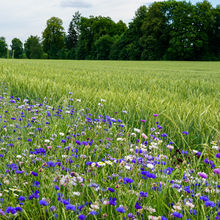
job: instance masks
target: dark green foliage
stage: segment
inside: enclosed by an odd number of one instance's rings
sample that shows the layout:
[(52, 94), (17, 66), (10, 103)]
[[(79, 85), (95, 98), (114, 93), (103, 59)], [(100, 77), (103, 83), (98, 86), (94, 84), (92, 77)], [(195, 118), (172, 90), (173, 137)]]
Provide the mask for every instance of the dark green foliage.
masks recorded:
[(32, 59), (41, 59), (43, 56), (43, 52), (42, 45), (41, 45), (39, 37), (35, 36), (30, 36), (26, 41), (24, 44), (24, 50), (27, 58)]
[(12, 51), (12, 57), (15, 58), (22, 58), (23, 50), (23, 45), (20, 39), (16, 38), (15, 37), (12, 41), (11, 49)]
[(48, 55), (48, 58), (53, 58), (51, 59), (58, 58), (59, 58), (60, 50), (63, 50), (64, 44), (65, 35), (63, 26), (62, 25), (63, 23), (61, 19), (56, 17), (51, 17), (47, 22), (47, 26), (43, 33), (43, 45), (44, 53), (45, 51)]
[(0, 58), (5, 58), (7, 55), (7, 44), (4, 37), (0, 37)]
[(109, 58), (111, 48), (114, 42), (114, 40), (111, 36), (107, 35), (104, 35), (98, 39), (95, 43), (95, 49), (96, 47), (95, 55), (98, 60), (108, 60)]
[[(92, 17), (88, 18), (82, 17), (81, 18), (79, 25), (79, 33), (80, 31), (79, 39), (77, 44), (76, 53), (76, 58), (79, 59), (104, 59), (109, 58), (109, 55), (110, 51), (115, 39), (123, 33), (127, 28), (125, 24), (121, 21), (117, 23), (113, 22), (111, 18), (99, 16), (100, 17)], [(104, 45), (108, 46), (106, 47), (108, 48), (103, 48)]]
[(80, 32), (79, 27), (80, 29), (79, 25), (81, 17), (80, 13), (78, 12), (76, 12), (73, 16), (73, 17), (69, 25), (68, 33), (65, 40), (66, 50), (67, 48), (67, 54), (66, 56), (71, 59), (74, 59), (76, 55), (76, 48), (79, 37)]
[[(80, 13), (76, 12), (73, 16), (68, 28), (68, 32), (65, 36), (62, 20), (56, 17), (53, 17), (47, 21), (47, 26), (43, 32), (43, 52), (42, 50), (39, 38), (31, 36), (25, 44), (25, 53), (27, 58), (71, 59), (75, 59), (126, 60), (220, 60), (220, 6), (213, 8), (209, 1), (205, 0), (194, 5), (187, 1), (167, 0), (169, 1), (155, 2), (148, 6), (142, 6), (138, 8), (133, 19), (128, 26), (122, 21), (115, 22), (109, 17), (98, 16), (82, 17)], [(22, 43), (15, 40), (11, 55), (17, 58), (22, 57)], [(6, 57), (7, 47), (4, 40), (0, 40), (0, 57)]]

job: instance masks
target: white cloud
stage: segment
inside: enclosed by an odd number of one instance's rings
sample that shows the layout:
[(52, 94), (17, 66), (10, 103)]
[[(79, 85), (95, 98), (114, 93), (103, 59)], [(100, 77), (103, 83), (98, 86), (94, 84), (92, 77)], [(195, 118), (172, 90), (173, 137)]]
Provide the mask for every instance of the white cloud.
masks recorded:
[(91, 8), (92, 6), (93, 5), (89, 3), (84, 1), (74, 0), (63, 0), (62, 2), (61, 0), (60, 6), (63, 7), (78, 8)]

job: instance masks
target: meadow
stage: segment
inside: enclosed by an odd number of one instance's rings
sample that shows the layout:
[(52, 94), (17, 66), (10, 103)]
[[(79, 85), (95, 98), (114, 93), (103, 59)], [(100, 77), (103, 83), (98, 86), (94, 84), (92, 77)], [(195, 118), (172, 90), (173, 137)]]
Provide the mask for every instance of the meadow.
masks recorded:
[(97, 61), (0, 60), (0, 175), (0, 214), (2, 219), (136, 219), (220, 219), (219, 183), (220, 133), (220, 62), (185, 62)]

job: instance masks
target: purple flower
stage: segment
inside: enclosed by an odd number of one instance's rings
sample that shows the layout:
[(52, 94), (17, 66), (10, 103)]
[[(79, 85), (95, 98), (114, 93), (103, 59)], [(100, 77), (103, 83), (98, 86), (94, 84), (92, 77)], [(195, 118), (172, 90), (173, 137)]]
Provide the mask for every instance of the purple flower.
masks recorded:
[(126, 216), (129, 218), (133, 218), (131, 219), (136, 218), (134, 217), (136, 216), (131, 213), (130, 213)]
[(1, 208), (0, 211), (0, 215), (2, 215), (0, 216), (5, 215), (5, 213)]
[(220, 153), (217, 153), (216, 156), (216, 158), (220, 158)]
[(159, 115), (157, 114), (153, 114), (154, 117), (157, 117)]
[(208, 177), (208, 175), (207, 174), (203, 172), (199, 172), (198, 175), (202, 178), (207, 179)]
[(213, 170), (214, 173), (218, 175), (220, 175), (220, 169), (218, 168), (217, 168)]
[(56, 209), (56, 207), (55, 206), (51, 206), (50, 209), (51, 211), (55, 211)]
[(116, 211), (121, 213), (125, 213), (127, 211), (121, 206), (119, 207), (118, 208), (117, 206)]

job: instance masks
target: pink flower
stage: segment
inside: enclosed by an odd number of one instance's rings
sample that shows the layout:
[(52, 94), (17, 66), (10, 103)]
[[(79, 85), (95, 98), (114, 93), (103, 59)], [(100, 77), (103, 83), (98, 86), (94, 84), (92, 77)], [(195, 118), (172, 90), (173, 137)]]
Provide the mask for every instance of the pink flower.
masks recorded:
[(207, 174), (203, 172), (199, 172), (198, 175), (203, 178), (206, 179), (208, 178), (208, 175)]
[(146, 134), (142, 133), (142, 137), (145, 139), (147, 139), (147, 138)]
[(217, 168), (213, 170), (214, 173), (218, 175), (220, 175), (220, 169), (218, 168)]

